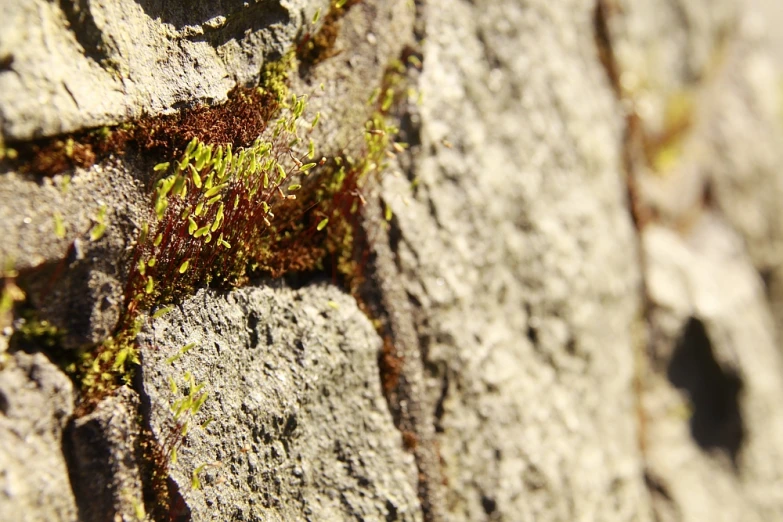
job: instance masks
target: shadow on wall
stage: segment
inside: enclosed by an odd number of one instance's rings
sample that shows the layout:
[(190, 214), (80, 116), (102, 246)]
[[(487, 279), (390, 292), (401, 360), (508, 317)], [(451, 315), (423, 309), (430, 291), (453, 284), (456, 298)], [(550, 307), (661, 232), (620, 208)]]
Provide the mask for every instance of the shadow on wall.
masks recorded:
[[(185, 38), (194, 41), (206, 41), (216, 47), (231, 40), (242, 41), (248, 33), (256, 33), (263, 30), (275, 31), (275, 27), (283, 28), (290, 24), (290, 14), (278, 1), (248, 2), (241, 0), (192, 0), (182, 3), (165, 0), (137, 0), (137, 3), (149, 17), (174, 26), (177, 31), (187, 27), (201, 28)], [(89, 0), (65, 1), (61, 0), (60, 4), (76, 37), (88, 55), (99, 60), (107, 54), (106, 46), (112, 46), (111, 39), (104, 35), (96, 23)]]
[(731, 459), (736, 470), (738, 464), (738, 455), (742, 445), (745, 432), (738, 399), (743, 387), (741, 379), (734, 372), (721, 367), (715, 359), (710, 341), (703, 323), (697, 319), (691, 318), (684, 329), (667, 369), (667, 377), (674, 386), (686, 393), (691, 403), (693, 411), (690, 421), (691, 434), (696, 443), (704, 450), (719, 450), (725, 452)]
[[(249, 26), (244, 28), (253, 30), (269, 26), (276, 22), (285, 23), (289, 17), (286, 9), (281, 6), (279, 1), (249, 2), (245, 0), (191, 0), (184, 3), (172, 2), (168, 0), (137, 0), (137, 4), (153, 19), (159, 19), (164, 23), (172, 24), (178, 29), (188, 26), (199, 26), (213, 20), (213, 25), (218, 25), (219, 17), (225, 17), (229, 26), (232, 19), (240, 18)], [(242, 32), (238, 36), (241, 40)]]
[(275, 31), (275, 27), (283, 28), (291, 22), (288, 10), (281, 6), (279, 1), (254, 2), (250, 3), (242, 0), (192, 0), (182, 4), (165, 0), (137, 0), (139, 4), (149, 17), (174, 25), (178, 31), (187, 26), (201, 26), (204, 34), (187, 37), (193, 41), (208, 41), (214, 48), (231, 40), (242, 41), (248, 33), (256, 33), (263, 30)]

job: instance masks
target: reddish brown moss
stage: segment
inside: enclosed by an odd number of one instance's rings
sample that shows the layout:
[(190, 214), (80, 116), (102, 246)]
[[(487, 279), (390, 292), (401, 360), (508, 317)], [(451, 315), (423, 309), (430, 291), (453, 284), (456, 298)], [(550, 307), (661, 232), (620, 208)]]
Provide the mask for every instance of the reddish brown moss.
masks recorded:
[[(415, 432), (404, 430), (402, 433), (403, 443), (406, 449), (410, 451), (415, 450), (418, 445), (418, 438)], [(420, 480), (422, 478), (420, 475)]]
[(57, 137), (12, 144), (18, 153), (18, 158), (8, 162), (18, 171), (43, 176), (52, 176), (76, 167), (87, 168), (111, 154), (124, 154), (128, 148), (165, 157), (177, 157), (194, 137), (208, 144), (231, 144), (234, 148), (247, 146), (265, 130), (267, 123), (279, 110), (279, 102), (275, 93), (255, 88), (237, 87), (229, 93), (227, 103), (212, 107), (202, 105), (186, 109), (174, 114), (162, 116), (147, 116), (135, 121), (111, 129), (105, 128), (76, 133), (63, 137)]
[(129, 131), (118, 131), (128, 133), (128, 141), (144, 152), (152, 152), (167, 158), (180, 156), (189, 142), (195, 138), (204, 143), (215, 145), (225, 145), (230, 144), (235, 148), (248, 146), (266, 129), (267, 123), (278, 111), (280, 104), (273, 93), (255, 88), (243, 88), (237, 87), (229, 93), (226, 104), (214, 107), (202, 106), (165, 116), (141, 118)]
[(384, 335), (383, 340), (383, 345), (379, 360), (379, 366), (382, 382), (382, 386), (385, 396), (389, 397), (397, 390), (400, 375), (403, 366), (403, 362), (401, 358), (397, 356), (396, 350), (389, 335)]

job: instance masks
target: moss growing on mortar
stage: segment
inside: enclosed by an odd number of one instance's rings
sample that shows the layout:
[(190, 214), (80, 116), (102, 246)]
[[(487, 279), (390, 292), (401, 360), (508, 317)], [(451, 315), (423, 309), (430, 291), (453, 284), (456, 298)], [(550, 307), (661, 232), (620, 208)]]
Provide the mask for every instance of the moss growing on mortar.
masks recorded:
[[(354, 237), (364, 185), (370, 174), (378, 171), (394, 128), (388, 126), (380, 115), (372, 119), (363, 131), (366, 146), (363, 159), (344, 157), (316, 160), (314, 143), (308, 141), (307, 151), (296, 153), (295, 142), (305, 141), (295, 133), (304, 109), (304, 98), (293, 99), (288, 114), (276, 120), (272, 141), (258, 140), (251, 146), (236, 151), (229, 147), (207, 145), (194, 139), (177, 161), (159, 164), (156, 168), (161, 175), (155, 185), (152, 203), (156, 216), (141, 229), (133, 255), (125, 292), (126, 306), (117, 334), (99, 347), (85, 363), (82, 381), (90, 393), (104, 394), (107, 375), (114, 375), (116, 384), (127, 378), (127, 366), (135, 357), (132, 341), (139, 326), (138, 319), (140, 311), (157, 310), (151, 317), (156, 318), (170, 310), (166, 305), (193, 293), (200, 286), (238, 286), (245, 282), (249, 274), (265, 274), (273, 277), (324, 269), (325, 263), (331, 260), (335, 269), (347, 279), (358, 277)], [(305, 128), (312, 128), (314, 120), (306, 123)]]
[(263, 110), (266, 118), (275, 110), (275, 119), (258, 126), (266, 131), (247, 146), (234, 147), (222, 134), (207, 134), (218, 137), (219, 143), (209, 143), (195, 136), (182, 149), (181, 154), (155, 167), (151, 203), (154, 215), (141, 227), (131, 259), (125, 292), (125, 306), (115, 334), (88, 354), (78, 370), (87, 402), (95, 402), (119, 384), (129, 381), (129, 370), (137, 357), (134, 343), (141, 311), (152, 312), (153, 319), (167, 313), (169, 306), (203, 286), (226, 287), (242, 285), (250, 275), (265, 275), (273, 277), (327, 270), (344, 281), (350, 291), (356, 295), (362, 279), (364, 249), (357, 245), (359, 219), (364, 187), (371, 175), (381, 172), (391, 150), (403, 151), (403, 146), (390, 141), (397, 129), (387, 123), (386, 116), (395, 100), (404, 95), (400, 88), (401, 63), (391, 68), (378, 95), (371, 100), (377, 112), (356, 135), (364, 143), (356, 157), (345, 154), (329, 159), (320, 156), (310, 134), (321, 118), (318, 113), (306, 118), (306, 98), (288, 94), (284, 76), (291, 63), (270, 64), (264, 74), (264, 86), (256, 91), (267, 97), (271, 105)]
[(15, 144), (13, 148), (0, 147), (0, 160), (4, 160), (17, 171), (43, 176), (52, 176), (76, 167), (87, 168), (111, 154), (124, 154), (128, 149), (161, 157), (174, 157), (180, 155), (193, 138), (209, 144), (230, 144), (235, 148), (247, 146), (263, 133), (269, 120), (273, 118), (285, 98), (287, 73), (291, 70), (293, 52), (278, 60), (267, 62), (261, 73), (262, 88), (236, 87), (228, 94), (226, 103), (218, 106), (195, 106), (171, 115), (146, 117), (114, 127), (104, 127), (57, 137)]
[[(387, 114), (394, 99), (401, 94), (390, 74), (380, 96), (373, 97), (378, 111), (357, 134), (364, 144), (354, 157), (345, 154), (329, 159), (319, 156), (309, 133), (318, 125), (319, 114), (305, 119), (306, 98), (292, 96), (285, 103), (283, 90), (275, 89), (280, 111), (264, 138), (257, 138), (250, 146), (238, 148), (209, 144), (194, 138), (176, 160), (158, 164), (151, 204), (156, 215), (140, 230), (126, 289), (126, 310), (118, 332), (127, 332), (123, 340), (111, 339), (92, 355), (90, 371), (94, 376), (114, 372), (119, 383), (136, 350), (132, 343), (141, 310), (156, 310), (153, 319), (168, 312), (170, 304), (192, 293), (198, 286), (235, 286), (244, 283), (250, 274), (264, 274), (274, 277), (295, 273), (332, 269), (353, 293), (357, 294), (366, 250), (361, 243), (359, 225), (362, 192), (371, 178), (381, 172), (392, 149), (403, 150), (403, 145), (391, 142), (397, 129), (387, 123)], [(185, 431), (175, 415), (182, 409), (175, 404), (173, 429), (160, 443), (151, 438), (145, 443), (147, 462), (151, 462), (147, 504), (154, 513), (171, 514), (177, 507), (178, 492), (172, 492), (167, 470)], [(201, 467), (194, 468), (192, 488), (198, 487)], [(203, 404), (206, 394), (196, 404)]]
[[(296, 66), (293, 53), (267, 65), (261, 73), (261, 87), (234, 89), (227, 103), (218, 107), (195, 107), (170, 116), (141, 119), (132, 123), (19, 146), (17, 164), (23, 171), (49, 175), (77, 166), (87, 167), (107, 154), (124, 152), (129, 147), (164, 160), (152, 172), (149, 219), (140, 228), (130, 259), (122, 315), (112, 336), (81, 355), (79, 361), (64, 364), (80, 386), (83, 400), (79, 411), (85, 413), (117, 387), (131, 380), (133, 368), (139, 361), (135, 339), (147, 316), (154, 320), (168, 312), (175, 303), (203, 286), (226, 287), (241, 285), (252, 275), (279, 277), (289, 274), (322, 271), (341, 279), (354, 295), (358, 295), (366, 253), (359, 224), (365, 189), (370, 179), (384, 170), (388, 156), (405, 148), (391, 140), (398, 130), (386, 121), (392, 106), (404, 96), (401, 63), (391, 68), (370, 103), (376, 107), (375, 115), (355, 135), (363, 144), (354, 155), (343, 153), (331, 158), (322, 157), (310, 136), (321, 115), (306, 113), (306, 98), (289, 94), (287, 76)], [(145, 461), (149, 467), (145, 504), (160, 515), (165, 496), (172, 497), (166, 486), (168, 462), (185, 433), (176, 430), (160, 445), (149, 433), (144, 442)], [(325, 47), (315, 39), (306, 59), (310, 65), (328, 57), (334, 40), (327, 37)], [(37, 323), (35, 332), (19, 333), (18, 341), (47, 339), (62, 334), (38, 328), (46, 325)], [(358, 1), (333, 3), (329, 16), (336, 16)], [(49, 353), (60, 351), (55, 343)]]

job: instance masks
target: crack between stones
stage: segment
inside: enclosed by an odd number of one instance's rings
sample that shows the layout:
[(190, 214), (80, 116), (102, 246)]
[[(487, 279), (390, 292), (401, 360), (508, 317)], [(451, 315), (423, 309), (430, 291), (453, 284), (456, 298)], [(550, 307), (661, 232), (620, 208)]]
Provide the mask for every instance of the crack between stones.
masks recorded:
[[(633, 388), (637, 430), (637, 443), (644, 467), (647, 467), (647, 451), (644, 437), (646, 421), (642, 402), (645, 371), (652, 341), (650, 333), (652, 306), (646, 280), (646, 260), (644, 255), (641, 235), (644, 224), (641, 214), (639, 198), (634, 169), (634, 158), (642, 136), (638, 116), (632, 111), (626, 111), (621, 146), (621, 164), (625, 179), (626, 197), (629, 214), (634, 225), (637, 256), (637, 262), (640, 269), (640, 307), (638, 319), (641, 323), (640, 337), (634, 340), (633, 353), (634, 365)], [(596, 0), (593, 18), (594, 36), (600, 62), (604, 68), (617, 104), (622, 108), (624, 99), (620, 82), (619, 66), (614, 55), (609, 27), (610, 0)], [(647, 494), (652, 497), (655, 491), (646, 480)]]
[[(442, 416), (442, 404), (448, 387), (446, 382), (441, 388), (437, 403), (431, 403), (427, 394), (424, 344), (417, 331), (413, 313), (414, 304), (401, 284), (401, 266), (397, 250), (404, 237), (396, 218), (386, 221), (384, 214), (384, 203), (378, 187), (374, 187), (362, 210), (361, 227), (370, 251), (368, 282), (361, 295), (369, 316), (382, 320), (380, 331), (385, 347), (379, 357), (379, 369), (387, 404), (407, 450), (414, 455), (418, 472), (418, 495), (425, 522), (441, 522), (447, 519), (441, 461), (436, 438), (436, 413)], [(409, 153), (400, 156), (400, 166), (409, 179), (415, 175), (415, 151), (421, 148), (420, 120), (412, 107), (403, 107), (398, 115), (401, 139), (410, 145)], [(420, 54), (420, 45), (426, 34), (423, 13), (426, 0), (415, 0), (414, 43), (403, 51), (403, 55)]]
[(138, 410), (140, 429), (140, 440), (137, 458), (141, 474), (143, 499), (146, 512), (152, 515), (154, 520), (169, 520), (179, 522), (191, 522), (191, 512), (175, 481), (171, 477), (168, 469), (169, 461), (168, 450), (154, 433), (152, 425), (152, 405), (151, 398), (146, 392), (143, 385), (143, 365), (140, 365), (131, 384), (132, 388), (139, 395), (139, 406)]

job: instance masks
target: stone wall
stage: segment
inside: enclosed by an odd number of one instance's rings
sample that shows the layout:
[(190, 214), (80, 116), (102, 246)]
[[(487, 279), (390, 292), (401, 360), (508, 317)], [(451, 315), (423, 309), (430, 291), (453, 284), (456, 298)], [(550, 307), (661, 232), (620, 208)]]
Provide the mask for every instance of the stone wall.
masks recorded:
[[(0, 520), (351, 520), (626, 521), (783, 520), (783, 364), (778, 337), (783, 320), (783, 101), (780, 48), (765, 31), (778, 9), (774, 1), (498, 0), (239, 1), (174, 3), (151, 0), (5, 1), (0, 28), (0, 249), (3, 291), (0, 312)], [(181, 148), (144, 148), (160, 133), (178, 137), (188, 113), (207, 126), (205, 107), (228, 107), (258, 85), (270, 91), (272, 66), (283, 67), (287, 93), (307, 97), (301, 143), (279, 143), (281, 168), (300, 173), (309, 137), (324, 158), (302, 182), (300, 201), (338, 160), (362, 170), (362, 185), (332, 194), (337, 210), (350, 195), (349, 251), (333, 251), (307, 270), (252, 270), (222, 286), (204, 257), (211, 281), (173, 288), (170, 300), (151, 303), (133, 284), (143, 229), (155, 224), (161, 172), (180, 162)], [(175, 283), (189, 265), (177, 263), (154, 287)], [(334, 215), (308, 229), (307, 241), (335, 224)], [(273, 118), (259, 138), (277, 144)]]

